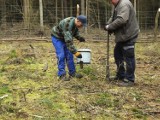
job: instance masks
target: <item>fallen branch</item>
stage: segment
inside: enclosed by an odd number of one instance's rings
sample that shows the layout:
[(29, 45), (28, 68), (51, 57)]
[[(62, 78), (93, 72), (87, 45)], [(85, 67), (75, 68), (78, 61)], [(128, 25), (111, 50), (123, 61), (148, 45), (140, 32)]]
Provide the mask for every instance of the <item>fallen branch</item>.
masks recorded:
[(1, 96), (0, 99), (4, 99), (4, 98), (8, 97), (8, 94)]

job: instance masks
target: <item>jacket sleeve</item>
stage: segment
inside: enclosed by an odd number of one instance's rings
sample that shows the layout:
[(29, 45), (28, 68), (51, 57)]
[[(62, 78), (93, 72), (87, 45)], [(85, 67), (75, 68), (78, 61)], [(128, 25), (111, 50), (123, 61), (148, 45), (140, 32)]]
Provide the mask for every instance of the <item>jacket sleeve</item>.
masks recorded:
[(74, 36), (78, 41), (82, 36), (80, 35), (78, 30), (77, 30)]
[(112, 31), (113, 31), (121, 27), (125, 24), (126, 24), (129, 18), (129, 13), (130, 9), (129, 6), (125, 5), (123, 6), (117, 11), (117, 15), (115, 20), (111, 23), (109, 24), (109, 28), (108, 29)]
[(77, 50), (73, 44), (73, 38), (70, 31), (65, 31), (64, 33), (64, 37), (66, 44), (67, 47), (69, 51), (73, 54), (74, 54), (78, 51)]
[(113, 14), (109, 19), (107, 23), (108, 24), (112, 23), (113, 18)]

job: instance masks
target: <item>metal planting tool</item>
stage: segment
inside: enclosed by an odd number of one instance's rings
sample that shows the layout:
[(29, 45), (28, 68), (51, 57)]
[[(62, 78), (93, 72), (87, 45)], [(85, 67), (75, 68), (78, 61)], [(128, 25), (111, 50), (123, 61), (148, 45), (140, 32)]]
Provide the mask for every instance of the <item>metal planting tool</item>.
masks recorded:
[(83, 61), (81, 59), (79, 63), (80, 64), (80, 68), (83, 69)]

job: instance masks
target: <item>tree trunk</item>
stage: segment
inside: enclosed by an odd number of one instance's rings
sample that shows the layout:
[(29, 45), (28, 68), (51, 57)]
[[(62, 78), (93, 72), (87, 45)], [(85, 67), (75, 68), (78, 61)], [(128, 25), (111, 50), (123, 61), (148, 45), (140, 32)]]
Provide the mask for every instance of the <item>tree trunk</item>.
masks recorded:
[(100, 9), (99, 11), (100, 7), (99, 9), (99, 4), (98, 0), (97, 1), (97, 10), (98, 8), (97, 13), (97, 19), (98, 27), (100, 30)]
[(73, 12), (72, 14), (73, 8), (73, 2), (74, 1), (70, 0), (70, 16), (73, 16)]
[(57, 0), (56, 1), (55, 5), (56, 4), (55, 8), (56, 6), (56, 16), (55, 14), (56, 20), (56, 25), (58, 22), (58, 4)]
[[(87, 17), (88, 21), (87, 19), (88, 23), (87, 21), (87, 26), (89, 26), (89, 21), (88, 17), (89, 19), (88, 14), (88, 10), (89, 4), (89, 0), (86, 0), (86, 11), (85, 12), (87, 13), (85, 13)], [(87, 28), (86, 26), (85, 28), (85, 34), (87, 34), (88, 33)]]
[(64, 17), (68, 17), (68, 9), (67, 4), (67, 0), (64, 0), (64, 9), (63, 7), (64, 11)]
[(155, 22), (154, 35), (154, 39), (156, 42), (157, 38), (158, 28), (158, 20), (160, 13), (160, 7), (157, 11), (157, 13), (155, 18)]
[(32, 10), (31, 9), (31, 0), (24, 0), (24, 6), (23, 4), (24, 9), (24, 13), (23, 17), (24, 21), (24, 26), (26, 29), (30, 29), (31, 17)]
[(61, 0), (61, 10), (62, 14), (60, 15), (62, 15), (62, 19), (64, 19), (64, 11), (63, 7), (64, 9), (63, 0)]
[(41, 31), (44, 31), (43, 20), (43, 5), (42, 0), (39, 0), (39, 4), (40, 16), (40, 25)]
[(5, 1), (7, 0), (0, 0), (1, 8), (1, 29), (6, 29), (6, 8)]
[(78, 18), (79, 14), (79, 10), (80, 8), (78, 3), (77, 5), (77, 11), (76, 15)]
[(136, 2), (137, 4), (136, 0), (134, 0), (134, 8), (136, 12)]
[(84, 15), (85, 15), (85, 4), (84, 0), (81, 0), (81, 14)]

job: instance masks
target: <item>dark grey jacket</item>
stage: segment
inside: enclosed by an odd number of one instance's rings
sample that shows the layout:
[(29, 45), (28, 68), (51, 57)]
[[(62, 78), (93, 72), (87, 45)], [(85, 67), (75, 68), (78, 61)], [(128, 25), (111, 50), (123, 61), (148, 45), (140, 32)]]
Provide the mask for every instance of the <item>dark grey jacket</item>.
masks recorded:
[(118, 4), (116, 5), (118, 6), (115, 6), (113, 14), (109, 20), (108, 22), (109, 24), (109, 28), (108, 28), (109, 30), (114, 32), (115, 36), (115, 42), (124, 42), (131, 39), (137, 35), (138, 35), (139, 31), (139, 26), (136, 18), (136, 14), (132, 4), (129, 0), (120, 0)]

